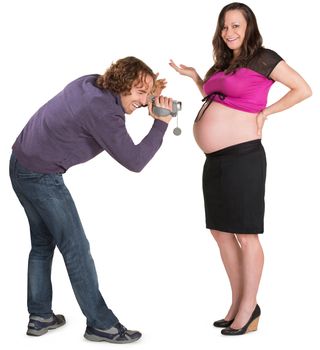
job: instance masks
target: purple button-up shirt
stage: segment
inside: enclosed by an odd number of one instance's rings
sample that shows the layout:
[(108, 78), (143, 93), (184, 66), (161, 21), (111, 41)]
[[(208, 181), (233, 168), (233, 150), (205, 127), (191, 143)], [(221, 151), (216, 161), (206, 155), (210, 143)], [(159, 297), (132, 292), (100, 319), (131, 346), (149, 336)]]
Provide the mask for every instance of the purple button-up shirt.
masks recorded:
[(161, 145), (163, 137), (168, 125), (163, 121), (155, 120), (149, 132), (139, 144), (135, 145), (126, 129), (125, 122), (125, 113), (121, 103), (120, 96), (96, 87), (95, 82), (99, 75), (87, 75), (76, 80), (67, 85), (61, 92), (39, 109), (26, 125), (13, 145), (13, 151), (20, 164), (31, 171), (46, 173), (63, 173), (72, 166), (89, 160), (105, 150), (117, 161), (129, 170), (137, 172), (141, 171), (154, 155)]

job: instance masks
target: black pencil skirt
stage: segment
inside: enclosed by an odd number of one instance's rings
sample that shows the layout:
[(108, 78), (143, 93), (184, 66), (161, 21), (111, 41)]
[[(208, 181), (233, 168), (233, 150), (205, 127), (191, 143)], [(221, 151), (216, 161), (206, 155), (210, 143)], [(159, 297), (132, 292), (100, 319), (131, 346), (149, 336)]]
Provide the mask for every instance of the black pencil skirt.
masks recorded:
[(266, 159), (265, 152), (260, 139), (259, 139), (227, 147), (223, 149), (206, 155), (206, 159), (203, 171), (203, 188), (205, 209), (206, 223), (206, 228), (226, 232), (235, 233), (252, 234), (263, 233), (264, 229), (264, 202), (266, 171)]

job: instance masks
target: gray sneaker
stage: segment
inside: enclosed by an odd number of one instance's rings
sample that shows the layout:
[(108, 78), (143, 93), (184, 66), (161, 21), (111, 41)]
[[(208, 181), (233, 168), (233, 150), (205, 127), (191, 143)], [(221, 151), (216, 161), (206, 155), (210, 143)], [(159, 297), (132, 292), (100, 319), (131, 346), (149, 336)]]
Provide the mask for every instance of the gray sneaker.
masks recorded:
[(137, 331), (128, 330), (120, 323), (118, 323), (112, 327), (108, 329), (99, 329), (87, 326), (84, 336), (87, 340), (99, 342), (104, 341), (112, 343), (130, 343), (138, 340), (143, 335)]
[(27, 335), (34, 336), (40, 336), (48, 332), (48, 330), (56, 329), (57, 328), (64, 325), (66, 323), (65, 318), (63, 315), (57, 315), (53, 314), (50, 318), (46, 319), (42, 317), (33, 315), (30, 315), (29, 320), (28, 326)]

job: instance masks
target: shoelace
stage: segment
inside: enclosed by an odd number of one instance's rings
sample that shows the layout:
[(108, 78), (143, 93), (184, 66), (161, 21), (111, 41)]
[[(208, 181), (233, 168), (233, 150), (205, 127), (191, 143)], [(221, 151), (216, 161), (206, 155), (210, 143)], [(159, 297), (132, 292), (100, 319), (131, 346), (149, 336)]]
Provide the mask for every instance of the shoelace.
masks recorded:
[(117, 330), (118, 328), (119, 334), (121, 337), (124, 336), (127, 330), (126, 326), (125, 328), (121, 323), (118, 323), (116, 326)]

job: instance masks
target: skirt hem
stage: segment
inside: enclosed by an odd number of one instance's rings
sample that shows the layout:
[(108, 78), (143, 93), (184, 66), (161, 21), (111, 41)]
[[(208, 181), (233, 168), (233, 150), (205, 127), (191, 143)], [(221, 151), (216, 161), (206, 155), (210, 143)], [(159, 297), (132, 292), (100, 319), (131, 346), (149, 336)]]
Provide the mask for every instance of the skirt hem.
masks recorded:
[(210, 230), (215, 230), (227, 233), (234, 234), (263, 234), (264, 232), (264, 230), (242, 230), (244, 229), (239, 230), (235, 230), (228, 228), (216, 227), (218, 226), (213, 227), (208, 225), (205, 227)]

